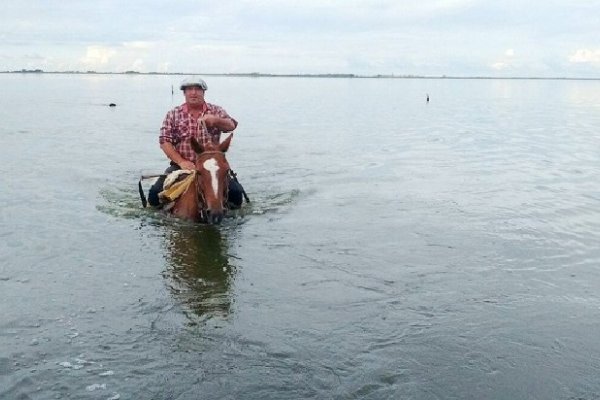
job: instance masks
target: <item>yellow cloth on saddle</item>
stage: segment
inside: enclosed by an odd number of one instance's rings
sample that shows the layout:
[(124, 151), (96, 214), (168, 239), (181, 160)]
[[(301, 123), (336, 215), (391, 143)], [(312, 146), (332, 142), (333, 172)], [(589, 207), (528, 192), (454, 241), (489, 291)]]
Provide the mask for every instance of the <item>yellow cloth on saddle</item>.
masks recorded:
[[(159, 193), (159, 197), (163, 203), (171, 202), (174, 201), (184, 193), (185, 193), (191, 184), (193, 184), (196, 173), (196, 170), (178, 170), (170, 174), (165, 181), (165, 186), (164, 190)], [(175, 178), (183, 173), (189, 173), (189, 175), (180, 181), (173, 183), (174, 179), (169, 179), (172, 174), (176, 174)]]

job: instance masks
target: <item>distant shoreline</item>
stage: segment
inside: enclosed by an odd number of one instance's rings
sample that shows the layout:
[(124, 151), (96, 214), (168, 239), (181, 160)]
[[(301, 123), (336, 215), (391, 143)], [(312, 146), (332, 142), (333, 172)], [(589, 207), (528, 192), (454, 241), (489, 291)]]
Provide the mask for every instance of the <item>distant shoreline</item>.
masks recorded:
[(39, 69), (31, 70), (21, 69), (23, 70), (4, 71), (0, 71), (0, 74), (63, 74), (86, 75), (152, 75), (173, 76), (192, 75), (213, 76), (236, 77), (254, 77), (283, 78), (345, 78), (368, 79), (471, 79), (494, 80), (600, 80), (600, 77), (596, 78), (574, 77), (528, 77), (524, 76), (508, 77), (478, 76), (455, 76), (443, 75), (439, 76), (411, 75), (382, 74), (372, 75), (348, 74), (327, 73), (323, 74), (306, 74), (302, 73), (294, 74), (282, 74), (260, 73), (255, 72), (249, 73), (193, 73), (175, 72), (171, 73), (153, 72), (139, 72), (135, 71), (115, 72), (79, 71), (44, 71)]

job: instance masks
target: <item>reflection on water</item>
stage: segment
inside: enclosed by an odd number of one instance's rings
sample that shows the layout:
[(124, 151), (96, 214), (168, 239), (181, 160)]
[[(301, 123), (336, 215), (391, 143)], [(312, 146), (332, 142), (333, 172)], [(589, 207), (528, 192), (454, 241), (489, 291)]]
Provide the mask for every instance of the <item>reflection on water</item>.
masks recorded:
[(228, 262), (227, 243), (219, 229), (212, 226), (179, 223), (164, 227), (167, 231), (165, 237), (165, 257), (167, 261), (167, 265), (164, 275), (167, 285), (177, 300), (183, 305), (185, 313), (192, 322), (197, 322), (199, 316), (202, 320), (213, 317), (227, 317), (231, 307), (230, 286), (234, 271)]

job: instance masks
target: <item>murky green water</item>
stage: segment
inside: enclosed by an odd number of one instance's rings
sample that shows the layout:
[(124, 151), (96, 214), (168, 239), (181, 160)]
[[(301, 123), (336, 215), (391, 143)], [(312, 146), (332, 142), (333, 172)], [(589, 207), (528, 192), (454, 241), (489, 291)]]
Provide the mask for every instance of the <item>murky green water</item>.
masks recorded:
[(2, 187), (0, 194), (0, 398), (5, 399), (389, 399), (595, 399), (600, 391), (600, 345), (597, 338), (600, 326), (600, 211), (599, 169), (600, 81), (309, 79), (208, 77), (207, 99), (223, 106), (241, 122), (228, 156), (253, 202), (218, 228), (180, 222), (141, 208), (136, 185), (140, 174), (161, 172), (167, 163), (157, 145), (158, 128), (166, 111), (182, 99), (170, 90), (180, 77), (144, 76), (28, 75), (0, 74), (0, 143)]

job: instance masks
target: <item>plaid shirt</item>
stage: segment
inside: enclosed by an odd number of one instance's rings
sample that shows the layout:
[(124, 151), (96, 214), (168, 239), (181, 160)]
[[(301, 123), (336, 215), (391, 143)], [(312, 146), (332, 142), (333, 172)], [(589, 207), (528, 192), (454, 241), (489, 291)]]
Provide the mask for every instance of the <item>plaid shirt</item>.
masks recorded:
[[(171, 143), (179, 154), (185, 159), (194, 162), (196, 158), (196, 153), (191, 146), (191, 138), (195, 137), (198, 142), (204, 146), (209, 143), (219, 144), (221, 132), (218, 128), (210, 128), (206, 129), (199, 124), (188, 111), (188, 107), (185, 103), (169, 111), (166, 115), (160, 130), (159, 142), (161, 145), (166, 142)], [(230, 117), (224, 109), (216, 105), (205, 103), (202, 110), (201, 115), (212, 114), (222, 118), (228, 118), (233, 120), (237, 126), (237, 121)]]

